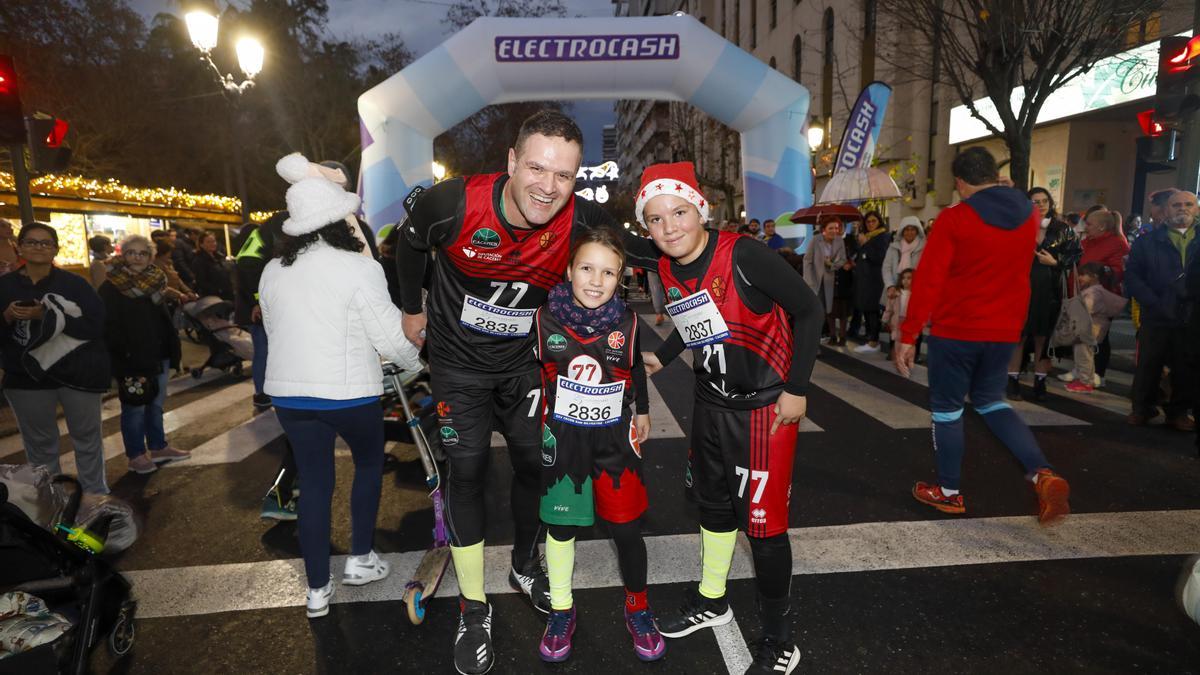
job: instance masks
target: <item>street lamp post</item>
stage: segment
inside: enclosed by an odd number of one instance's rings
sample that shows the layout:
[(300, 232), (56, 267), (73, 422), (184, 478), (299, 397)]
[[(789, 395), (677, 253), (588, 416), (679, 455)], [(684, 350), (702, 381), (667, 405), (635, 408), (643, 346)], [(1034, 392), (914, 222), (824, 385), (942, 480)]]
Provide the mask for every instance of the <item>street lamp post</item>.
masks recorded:
[(242, 37), (236, 45), (236, 51), (239, 67), (245, 77), (239, 83), (233, 73), (223, 74), (212, 59), (211, 54), (218, 41), (219, 18), (203, 11), (192, 11), (184, 17), (191, 41), (200, 53), (202, 62), (207, 63), (216, 77), (232, 107), (231, 134), (235, 176), (241, 207), (241, 220), (243, 225), (249, 222), (249, 211), (239, 130), (240, 114), (240, 97), (254, 85), (254, 79), (262, 70), (265, 58), (265, 50), (259, 41), (251, 37)]

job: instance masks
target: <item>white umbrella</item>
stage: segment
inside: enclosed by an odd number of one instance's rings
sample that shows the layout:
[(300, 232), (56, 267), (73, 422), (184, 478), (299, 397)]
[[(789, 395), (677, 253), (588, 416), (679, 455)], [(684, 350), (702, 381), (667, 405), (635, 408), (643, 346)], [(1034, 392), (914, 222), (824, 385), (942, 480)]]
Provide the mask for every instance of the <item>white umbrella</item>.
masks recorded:
[(833, 175), (822, 191), (818, 203), (837, 203), (858, 202), (872, 199), (876, 200), (898, 198), (902, 195), (896, 183), (886, 171), (876, 168), (859, 168), (861, 169), (840, 170)]

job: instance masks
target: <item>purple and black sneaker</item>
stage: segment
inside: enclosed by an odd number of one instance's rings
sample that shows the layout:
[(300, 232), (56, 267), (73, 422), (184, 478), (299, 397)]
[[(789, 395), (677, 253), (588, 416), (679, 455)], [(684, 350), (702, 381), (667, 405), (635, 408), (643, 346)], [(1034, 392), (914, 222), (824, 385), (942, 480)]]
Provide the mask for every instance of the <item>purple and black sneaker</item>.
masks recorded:
[(665, 652), (665, 642), (657, 628), (653, 614), (649, 608), (632, 612), (625, 608), (625, 617), (627, 628), (631, 634), (636, 655), (641, 661), (655, 661), (662, 657)]
[(576, 612), (573, 606), (570, 610), (553, 610), (548, 614), (547, 625), (539, 646), (539, 652), (543, 661), (550, 662), (563, 662), (570, 656), (572, 637), (576, 627)]

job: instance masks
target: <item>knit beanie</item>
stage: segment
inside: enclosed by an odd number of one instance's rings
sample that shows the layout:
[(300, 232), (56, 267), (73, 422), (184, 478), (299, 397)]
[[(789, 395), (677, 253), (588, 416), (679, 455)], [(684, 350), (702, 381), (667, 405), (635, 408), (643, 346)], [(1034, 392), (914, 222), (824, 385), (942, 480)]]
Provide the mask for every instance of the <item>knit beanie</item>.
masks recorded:
[(316, 231), (327, 225), (344, 220), (357, 211), (361, 201), (357, 194), (347, 192), (337, 184), (330, 180), (313, 164), (297, 152), (283, 158), (277, 162), (276, 169), (280, 176), (292, 184), (285, 195), (289, 216), (282, 225), (283, 232), (291, 236), (299, 236)]

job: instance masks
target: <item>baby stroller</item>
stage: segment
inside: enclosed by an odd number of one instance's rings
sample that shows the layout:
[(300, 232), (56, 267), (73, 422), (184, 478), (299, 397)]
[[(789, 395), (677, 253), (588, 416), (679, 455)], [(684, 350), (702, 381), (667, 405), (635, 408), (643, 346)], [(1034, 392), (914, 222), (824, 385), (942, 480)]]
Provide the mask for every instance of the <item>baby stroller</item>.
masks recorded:
[(253, 360), (253, 343), (250, 334), (232, 321), (233, 304), (216, 296), (206, 296), (183, 306), (181, 313), (189, 332), (194, 334), (209, 350), (209, 356), (205, 363), (191, 369), (192, 377), (200, 378), (206, 368), (216, 368), (241, 376), (243, 372), (243, 361)]
[[(56, 614), (67, 619), (72, 624), (62, 635), (50, 642), (0, 658), (0, 672), (29, 673), (86, 673), (91, 650), (102, 641), (106, 642), (111, 654), (117, 657), (126, 655), (132, 647), (135, 635), (134, 621), (136, 602), (131, 599), (129, 582), (113, 568), (111, 564), (39, 525), (29, 518), (24, 511), (9, 501), (8, 486), (0, 482), (0, 590), (0, 594), (16, 591), (35, 596)], [(63, 520), (70, 522), (78, 508), (80, 492), (76, 489), (67, 506)]]

